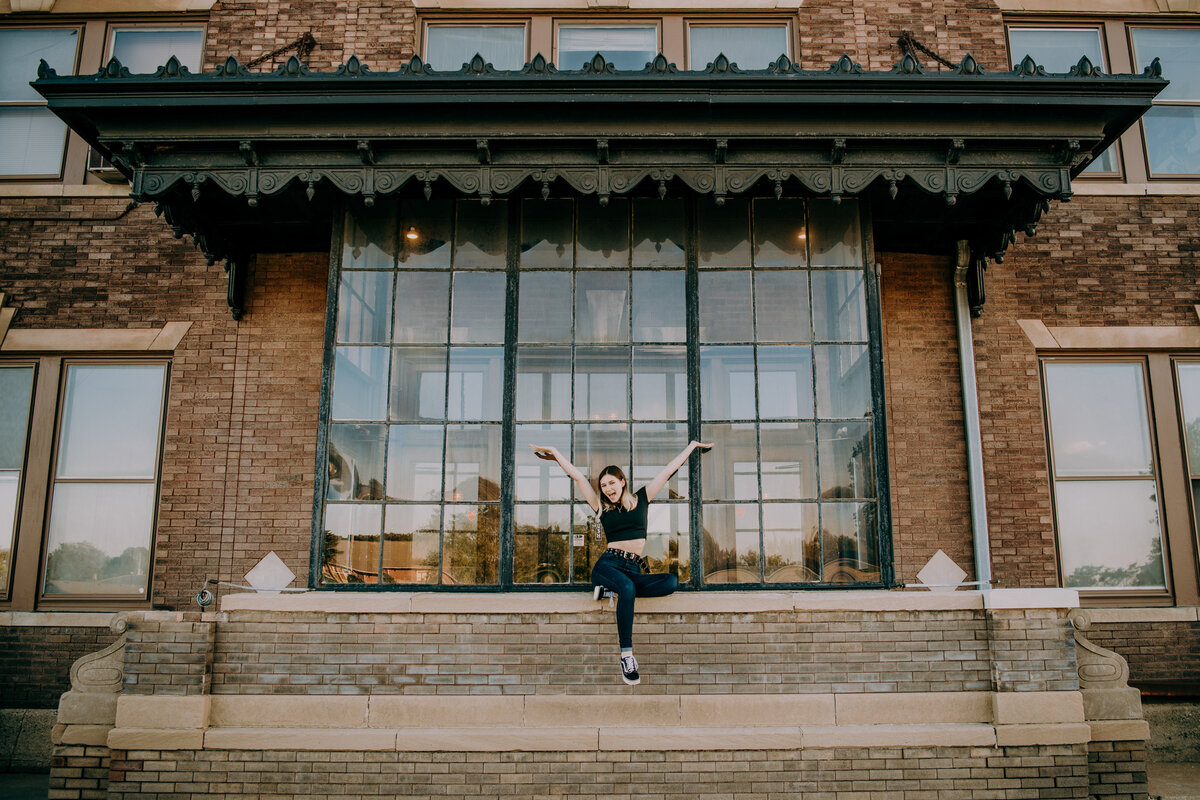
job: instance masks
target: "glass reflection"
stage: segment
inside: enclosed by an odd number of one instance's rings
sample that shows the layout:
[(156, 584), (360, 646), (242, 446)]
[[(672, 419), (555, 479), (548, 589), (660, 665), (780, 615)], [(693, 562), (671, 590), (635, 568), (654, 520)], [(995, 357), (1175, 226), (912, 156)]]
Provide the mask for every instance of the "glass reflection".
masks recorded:
[(382, 558), (382, 583), (406, 583), (435, 584), (439, 582), (439, 555), (441, 535), (441, 509), (436, 505), (388, 505), (385, 512)]
[(498, 501), (500, 497), (501, 425), (449, 425), (446, 432), (445, 500), (455, 502)]
[(875, 536), (875, 505), (867, 503), (820, 503), (820, 510), (822, 538), (823, 576), (825, 582), (839, 584), (878, 581), (880, 577)]
[(337, 347), (335, 351), (331, 415), (336, 420), (358, 419), (363, 420), (383, 420), (387, 412), (389, 347)]
[[(1187, 364), (1181, 363), (1177, 365), (1178, 389), (1191, 475), (1200, 475), (1200, 364)], [(5, 463), (0, 459), (0, 465)], [(4, 437), (0, 436), (0, 442)]]
[(57, 478), (131, 478), (152, 479), (156, 474), (164, 384), (166, 368), (161, 364), (142, 365), (71, 365), (67, 367), (63, 403), (60, 446), (56, 474)]
[(382, 500), (384, 495), (384, 457), (387, 425), (334, 424), (330, 426), (327, 461), (326, 500)]
[(613, 198), (605, 205), (601, 205), (598, 199), (592, 196), (578, 198), (578, 245), (577, 266), (581, 268), (602, 267), (628, 267), (630, 263), (630, 205), (628, 200)]
[(674, 199), (638, 199), (633, 201), (633, 243), (632, 263), (634, 267), (685, 267), (684, 239), (686, 228), (686, 212), (685, 201)]
[(699, 279), (699, 304), (700, 342), (748, 342), (754, 339), (754, 323), (751, 281), (751, 273), (747, 271), (722, 271), (700, 274)]
[(1165, 588), (1161, 532), (1156, 485), (1153, 480), (1108, 480), (1104, 481), (1056, 481), (1055, 493), (1062, 575), (1065, 586), (1083, 588)]
[(871, 410), (871, 394), (868, 352), (866, 345), (847, 345), (843, 346), (815, 346), (817, 398), (817, 416), (823, 418), (867, 417)]
[(500, 506), (496, 504), (479, 504), (475, 505), (446, 505), (444, 514), (443, 555), (443, 584), (476, 585), (494, 584), (498, 582)]
[(562, 24), (558, 28), (557, 55), (556, 60), (561, 69), (579, 70), (599, 52), (619, 70), (640, 70), (654, 58), (659, 49), (657, 25), (570, 25)]
[(389, 405), (390, 419), (402, 421), (440, 420), (446, 416), (446, 369), (447, 347), (399, 347), (394, 349)]
[(817, 454), (814, 425), (801, 423), (764, 423), (760, 425), (761, 459), (761, 478), (763, 499), (806, 499), (815, 498), (817, 494)]
[(401, 272), (396, 277), (395, 319), (392, 339), (393, 343), (446, 343), (448, 338), (449, 292), (449, 273), (423, 273)]
[(418, 425), (394, 425), (389, 427), (389, 437), (387, 445), (387, 500), (437, 500), (442, 494), (442, 477), (444, 429), (440, 426)]
[(815, 271), (811, 274), (812, 284), (814, 337), (820, 341), (866, 341), (868, 337), (866, 317), (866, 303), (862, 271), (831, 270), (827, 271)]
[(757, 583), (761, 582), (759, 511), (758, 503), (725, 504), (707, 503), (703, 505), (703, 538), (704, 584)]
[(754, 264), (756, 268), (793, 267), (806, 265), (807, 232), (805, 222), (804, 201), (793, 199), (755, 199), (753, 203), (754, 245)]
[(451, 341), (455, 343), (495, 344), (504, 342), (505, 276), (499, 273), (484, 273), (454, 272)]
[(570, 567), (571, 545), (571, 507), (567, 505), (515, 505), (514, 510), (514, 523), (515, 527), (513, 577), (514, 583), (528, 584), (532, 583), (551, 584), (568, 583), (571, 577)]
[(706, 420), (737, 419), (754, 419), (755, 413), (754, 352), (751, 346), (700, 347), (700, 382), (702, 418)]
[(573, 204), (570, 199), (539, 200), (527, 199), (522, 201), (522, 235), (520, 264), (522, 268), (571, 268), (574, 257), (574, 241), (572, 220)]
[(342, 269), (390, 269), (394, 267), (396, 248), (396, 228), (395, 203), (388, 201), (376, 204), (372, 212), (358, 217), (348, 212), (345, 217)]
[(569, 425), (517, 425), (515, 436), (515, 455), (514, 496), (517, 501), (571, 500), (572, 482), (554, 462), (536, 458), (529, 445), (553, 446), (565, 455), (571, 453), (571, 433)]
[(453, 212), (453, 200), (435, 198), (428, 200), (405, 200), (400, 203), (399, 220), (399, 246), (398, 263), (402, 268), (417, 269), (445, 269), (451, 265), (451, 232)]
[(628, 424), (580, 424), (574, 426), (572, 437), (573, 451), (573, 463), (581, 469), (595, 487), (596, 479), (603, 468), (610, 465), (618, 465), (626, 475), (630, 474), (628, 467), (630, 460), (630, 432)]
[(768, 583), (795, 583), (820, 581), (820, 547), (817, 535), (817, 505), (809, 503), (765, 503), (762, 508), (764, 549), (766, 554), (765, 565), (765, 578)]
[(518, 342), (569, 343), (572, 338), (572, 275), (568, 272), (523, 272), (520, 277), (520, 287), (518, 322)]
[(507, 251), (508, 231), (508, 219), (507, 200), (493, 200), (486, 206), (481, 200), (456, 200), (456, 223), (455, 234), (454, 267), (461, 268), (504, 269)]
[(804, 346), (776, 346), (758, 347), (759, 405), (761, 418), (813, 418), (813, 401), (811, 348)]
[(575, 349), (575, 418), (590, 420), (626, 420), (629, 416), (629, 381), (630, 351), (628, 347), (590, 347), (580, 346)]
[(155, 486), (151, 483), (81, 483), (56, 483), (53, 489), (47, 538), (44, 593), (48, 595), (129, 595), (144, 597), (147, 587), (154, 514)]
[(756, 273), (754, 279), (755, 311), (758, 342), (810, 342), (810, 313), (807, 271), (783, 271)]
[(576, 276), (576, 326), (575, 341), (580, 342), (613, 343), (629, 341), (629, 288), (630, 274), (625, 271), (588, 274), (583, 272)]
[(503, 359), (503, 347), (481, 347), (471, 348), (455, 347), (450, 349), (448, 388), (447, 420), (500, 420), (502, 413)]
[(684, 298), (685, 274), (681, 271), (654, 271), (650, 272), (633, 272), (633, 341), (658, 342), (685, 342), (687, 337), (686, 312)]
[(519, 347), (517, 351), (516, 400), (516, 416), (518, 420), (536, 420), (567, 419), (571, 418), (571, 347)]
[(811, 265), (816, 267), (835, 266), (859, 266), (863, 265), (862, 252), (862, 238), (858, 203), (851, 201), (844, 201), (839, 204), (829, 200), (810, 200), (809, 205), (809, 233), (811, 241)]
[(29, 420), (29, 409), (32, 392), (34, 369), (30, 366), (18, 366), (16, 367), (0, 367), (0, 470), (20, 470), (24, 464), (25, 441)]
[[(632, 488), (634, 490), (649, 483), (690, 441), (686, 424), (657, 423), (639, 423), (632, 426), (633, 459)], [(686, 461), (668, 481), (664, 489), (654, 501), (682, 499), (688, 497), (688, 464)]]
[(643, 555), (649, 563), (651, 572), (675, 574), (682, 583), (690, 579), (690, 543), (688, 519), (688, 505), (681, 503), (654, 502), (649, 506), (647, 525), (648, 534)]
[(382, 506), (361, 504), (330, 504), (326, 506), (322, 554), (321, 580), (322, 584), (376, 584), (379, 580), (380, 548)]
[(18, 496), (20, 485), (20, 472), (16, 470), (0, 470), (0, 592), (7, 592), (8, 588), (15, 528)]
[(388, 341), (390, 332), (392, 289), (392, 274), (388, 272), (358, 272), (342, 272), (338, 298), (338, 312), (337, 341), (344, 342), (380, 343)]
[(592, 514), (586, 505), (577, 502), (572, 508), (572, 582), (578, 584), (591, 585), (590, 575), (593, 567), (605, 548), (606, 544), (602, 528), (597, 517)]
[(714, 448), (704, 456), (702, 463), (702, 500), (756, 500), (759, 496), (758, 471), (758, 441), (756, 428), (753, 423), (734, 423), (730, 424), (705, 424), (702, 429), (702, 440), (714, 443)]
[(835, 423), (822, 423), (818, 425), (818, 448), (821, 476), (820, 485), (822, 499), (851, 498), (869, 498), (874, 496), (874, 472), (870, 433), (870, 422), (839, 422)]
[(697, 201), (697, 226), (698, 266), (702, 268), (711, 267), (733, 267), (748, 268), (751, 264), (751, 246), (749, 234), (749, 203), (743, 199), (728, 198), (722, 207), (713, 202)]
[(633, 347), (633, 419), (687, 419), (686, 348), (682, 346), (670, 347), (640, 347)]
[(1045, 362), (1046, 389), (1052, 434), (1055, 475), (1060, 476), (1086, 476), (1152, 475), (1152, 468), (1148, 418), (1141, 362), (1077, 363)]

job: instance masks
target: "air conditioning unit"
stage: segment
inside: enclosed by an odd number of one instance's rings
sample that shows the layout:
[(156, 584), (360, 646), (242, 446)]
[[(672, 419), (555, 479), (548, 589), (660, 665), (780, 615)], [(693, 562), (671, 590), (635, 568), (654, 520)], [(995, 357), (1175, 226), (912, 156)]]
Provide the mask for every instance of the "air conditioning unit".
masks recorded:
[(123, 183), (127, 180), (124, 175), (94, 148), (89, 148), (87, 164), (88, 171), (106, 182), (113, 183)]

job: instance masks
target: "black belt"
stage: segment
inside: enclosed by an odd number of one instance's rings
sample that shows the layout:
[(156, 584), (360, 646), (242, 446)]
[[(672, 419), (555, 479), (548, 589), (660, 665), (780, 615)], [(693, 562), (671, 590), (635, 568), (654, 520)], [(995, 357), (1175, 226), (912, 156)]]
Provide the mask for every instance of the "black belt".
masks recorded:
[(603, 553), (607, 555), (613, 555), (620, 558), (638, 563), (644, 571), (648, 571), (649, 567), (648, 563), (643, 556), (618, 548), (609, 547)]

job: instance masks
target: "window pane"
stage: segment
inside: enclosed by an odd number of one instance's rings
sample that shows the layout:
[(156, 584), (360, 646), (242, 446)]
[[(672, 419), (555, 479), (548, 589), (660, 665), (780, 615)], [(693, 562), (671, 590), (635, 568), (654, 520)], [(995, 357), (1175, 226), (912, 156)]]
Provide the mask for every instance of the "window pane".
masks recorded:
[(633, 341), (664, 342), (685, 342), (687, 337), (685, 301), (684, 297), (685, 275), (683, 271), (634, 271), (633, 276)]
[(574, 260), (573, 203), (570, 199), (541, 200), (528, 199), (522, 201), (522, 233), (520, 265), (524, 268), (570, 268)]
[(9, 589), (9, 579), (13, 546), (16, 528), (20, 474), (19, 470), (0, 470), (0, 593), (7, 593)]
[(757, 199), (753, 201), (754, 249), (754, 264), (757, 268), (790, 267), (805, 266), (807, 237), (803, 201), (790, 199), (782, 200)]
[(326, 506), (325, 517), (321, 580), (323, 584), (346, 584), (379, 583), (379, 549), (382, 506), (362, 504), (331, 504)]
[(73, 75), (75, 71), (75, 60), (78, 36), (77, 29), (51, 28), (9, 28), (0, 30), (0, 101), (42, 103), (46, 101), (28, 84), (36, 78), (39, 61), (43, 59), (60, 75)]
[(736, 423), (732, 424), (707, 424), (703, 426), (702, 440), (713, 442), (715, 447), (702, 459), (702, 500), (753, 500), (759, 498), (758, 473), (758, 442), (754, 423)]
[(761, 425), (761, 475), (763, 498), (772, 500), (787, 499), (811, 499), (817, 497), (817, 452), (814, 426), (810, 424), (794, 423), (767, 423)]
[(391, 320), (392, 282), (393, 276), (390, 272), (344, 271), (341, 277), (338, 299), (338, 315), (337, 340), (341, 343), (359, 342), (364, 343), (379, 343), (389, 341), (389, 324)]
[(578, 223), (579, 235), (577, 264), (580, 268), (597, 267), (628, 267), (630, 263), (630, 209), (628, 200), (613, 198), (605, 205), (600, 204), (599, 200), (591, 196), (578, 199)]
[[(796, 270), (756, 273), (754, 277), (754, 290), (757, 334), (759, 342), (804, 342), (811, 341), (808, 272)], [(820, 277), (824, 273), (815, 273), (815, 277)]]
[(473, 348), (455, 347), (450, 350), (447, 415), (448, 420), (499, 420), (502, 414), (503, 358), (503, 347)]
[(453, 502), (498, 501), (500, 496), (501, 425), (452, 425), (447, 427), (445, 499)]
[(839, 204), (826, 200), (811, 200), (809, 204), (809, 233), (811, 248), (811, 264), (818, 267), (833, 266), (861, 266), (863, 262), (862, 255), (862, 239), (858, 204), (852, 201), (844, 201)]
[[(633, 452), (633, 489), (648, 484), (690, 441), (686, 424), (654, 423), (640, 423), (632, 426)], [(687, 498), (688, 492), (689, 462), (685, 462), (674, 475), (670, 477), (663, 491), (655, 498), (654, 502)]]
[(384, 583), (437, 583), (441, 532), (441, 509), (436, 505), (389, 505), (385, 509), (384, 540), (382, 558), (382, 575)]
[(705, 503), (703, 507), (704, 538), (702, 543), (705, 584), (755, 583), (761, 582), (760, 567), (760, 543), (759, 510), (757, 503), (729, 504)]
[(579, 70), (599, 52), (619, 70), (640, 70), (655, 57), (659, 49), (656, 26), (620, 26), (560, 25), (558, 32), (558, 46), (557, 67), (566, 70)]
[(66, 125), (45, 108), (15, 107), (11, 108), (0, 108), (0, 175), (59, 175), (66, 141)]
[(455, 343), (479, 343), (483, 344), (500, 343), (504, 341), (505, 289), (505, 275), (498, 273), (454, 272), (451, 341)]
[(1200, 475), (1200, 364), (1179, 364), (1177, 368), (1178, 372), (1178, 387), (1184, 431), (1186, 441), (1190, 474), (1194, 476)]
[(446, 343), (448, 335), (449, 294), (449, 273), (421, 273), (401, 272), (396, 274), (395, 324), (391, 340), (397, 343)]
[(687, 504), (655, 502), (649, 506), (647, 524), (648, 534), (643, 554), (649, 563), (651, 572), (674, 573), (682, 584), (690, 578), (689, 510)]
[(1154, 174), (1200, 174), (1200, 106), (1156, 106), (1145, 114), (1143, 121), (1151, 171)]
[(872, 402), (868, 350), (865, 345), (848, 345), (844, 346), (815, 346), (815, 358), (817, 393), (817, 416), (821, 418), (840, 418), (863, 417), (870, 414)]
[[(25, 443), (29, 420), (29, 410), (32, 394), (34, 369), (30, 366), (0, 367), (0, 470), (20, 470), (24, 465)], [(0, 534), (4, 530), (0, 522)]]
[(387, 498), (391, 500), (436, 500), (442, 495), (443, 438), (445, 433), (441, 426), (418, 425), (389, 425), (387, 448)]
[(633, 203), (633, 267), (685, 267), (684, 241), (686, 225), (686, 209), (684, 201), (673, 199), (656, 200), (636, 199)]
[(446, 364), (447, 350), (443, 347), (400, 347), (393, 350), (393, 368), (389, 404), (389, 419), (403, 421), (438, 420), (444, 419), (446, 414)]
[(668, 347), (638, 347), (633, 348), (633, 418), (638, 419), (687, 419), (686, 348), (682, 346)]
[(792, 583), (820, 581), (820, 556), (817, 532), (817, 505), (810, 503), (767, 503), (762, 506), (763, 520), (763, 538), (766, 557), (766, 581), (770, 583)]
[(734, 347), (700, 347), (700, 382), (702, 418), (708, 420), (755, 419), (755, 406), (754, 355), (752, 346)]
[(387, 425), (374, 425), (335, 424), (331, 426), (328, 450), (328, 476), (326, 498), (330, 500), (382, 500), (384, 495), (384, 456)]
[(818, 453), (821, 477), (820, 481), (821, 497), (825, 499), (846, 498), (870, 498), (874, 496), (874, 465), (870, 434), (870, 422), (839, 422), (835, 423), (822, 423), (817, 426), (818, 436)]
[(53, 491), (48, 535), (44, 592), (48, 595), (74, 595), (108, 594), (145, 596), (149, 571), (155, 497), (154, 483), (125, 484), (106, 482), (102, 483), (57, 483)]
[(507, 202), (494, 200), (486, 205), (480, 200), (457, 200), (456, 205), (456, 215), (454, 265), (459, 268), (505, 269), (508, 235), (508, 217)]
[(722, 207), (703, 199), (696, 204), (698, 232), (698, 266), (703, 267), (735, 267), (746, 268), (750, 267), (749, 206), (748, 201), (728, 198)]
[(157, 473), (158, 451), (165, 369), (163, 364), (146, 365), (72, 365), (67, 368), (61, 435), (56, 478), (130, 478), (153, 479)]
[(1138, 70), (1143, 69), (1156, 57), (1161, 60), (1164, 75), (1170, 78), (1170, 84), (1157, 96), (1156, 100), (1175, 100), (1193, 102), (1200, 102), (1200, 29), (1136, 28), (1131, 30)]
[(813, 417), (812, 356), (811, 348), (803, 346), (765, 346), (758, 349), (758, 371), (759, 417), (764, 418), (809, 418)]
[(694, 25), (690, 27), (689, 56), (690, 69), (696, 70), (705, 69), (707, 64), (714, 62), (718, 54), (723, 53), (728, 60), (742, 69), (765, 69), (781, 55), (788, 55), (787, 26), (781, 25), (736, 26)]
[(1055, 487), (1062, 572), (1065, 586), (1085, 588), (1098, 587), (1164, 587), (1162, 548), (1156, 486), (1153, 480), (1106, 481), (1057, 481)]
[(812, 272), (812, 291), (814, 335), (818, 341), (866, 341), (868, 337), (864, 276), (861, 270), (831, 270)]
[(523, 25), (502, 26), (498, 25), (430, 25), (427, 30), (428, 41), (426, 60), (434, 69), (445, 71), (456, 71), (478, 54), (499, 70), (513, 70), (522, 68), (525, 58), (525, 29)]
[(571, 434), (569, 425), (517, 425), (516, 429), (514, 495), (517, 501), (571, 500), (572, 482), (555, 462), (538, 458), (533, 453), (530, 444), (545, 447), (554, 446), (569, 460), (571, 451)]
[(444, 515), (443, 554), (443, 584), (476, 585), (494, 584), (498, 582), (499, 536), (500, 508), (498, 504), (476, 505), (446, 505)]
[(199, 28), (174, 28), (123, 28), (114, 30), (113, 37), (112, 55), (116, 58), (134, 74), (155, 73), (159, 67), (165, 65), (171, 56), (175, 56), (181, 65), (194, 73), (199, 73), (202, 50), (203, 30)]
[(451, 200), (432, 199), (428, 200), (405, 200), (399, 204), (399, 264), (403, 267), (414, 269), (419, 268), (440, 269), (449, 268), (451, 261), (451, 224), (454, 206)]
[(880, 577), (875, 535), (876, 525), (875, 504), (861, 503), (821, 503), (820, 507), (823, 557), (823, 580), (828, 583), (841, 584), (845, 583), (878, 581)]
[(701, 342), (748, 342), (754, 339), (754, 322), (750, 271), (718, 271), (701, 273), (699, 277), (699, 306), (700, 338)]
[(393, 203), (382, 203), (377, 209), (379, 213), (357, 216), (346, 213), (342, 261), (342, 269), (390, 269), (394, 266), (396, 247), (396, 223)]
[(579, 273), (576, 277), (576, 342), (612, 343), (629, 341), (630, 275), (627, 271), (598, 273)]
[(1084, 55), (1097, 67), (1107, 70), (1098, 28), (1009, 28), (1012, 59), (1015, 67), (1027, 56), (1031, 56), (1050, 73), (1068, 73)]
[[(626, 475), (631, 475), (628, 467), (630, 459), (630, 432), (628, 424), (583, 424), (573, 426), (573, 463), (580, 468), (592, 483), (594, 489), (596, 479), (605, 466), (618, 465)], [(637, 486), (631, 486), (631, 490), (636, 490)]]
[(567, 347), (546, 347), (542, 348), (520, 347), (517, 356), (516, 417), (520, 420), (532, 420), (569, 419), (571, 415), (571, 349)]
[(630, 352), (628, 347), (581, 347), (576, 347), (575, 362), (575, 418), (583, 420), (626, 420), (629, 416), (629, 368)]
[(387, 412), (389, 347), (338, 347), (335, 351), (335, 357), (331, 414), (334, 419), (345, 420), (384, 420)]
[(514, 509), (515, 522), (513, 580), (517, 584), (557, 584), (570, 582), (570, 539), (572, 512), (570, 505), (516, 505)]
[(1056, 476), (1128, 476), (1153, 474), (1142, 367), (1140, 363), (1064, 363), (1046, 362), (1045, 367), (1046, 387)]
[(572, 336), (572, 275), (568, 272), (523, 272), (520, 277), (520, 289), (518, 323), (518, 342), (570, 343)]

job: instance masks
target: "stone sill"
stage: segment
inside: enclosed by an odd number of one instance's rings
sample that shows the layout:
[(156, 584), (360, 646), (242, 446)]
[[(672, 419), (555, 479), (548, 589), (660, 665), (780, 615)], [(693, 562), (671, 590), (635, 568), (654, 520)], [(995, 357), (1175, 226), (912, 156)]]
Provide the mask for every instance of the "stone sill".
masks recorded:
[[(1068, 609), (1080, 607), (1078, 591), (1067, 589), (997, 589), (985, 591), (932, 592), (923, 590), (901, 591), (838, 590), (781, 592), (680, 592), (666, 598), (642, 598), (637, 601), (637, 612), (650, 614), (861, 611), (866, 612), (899, 611), (952, 611), (994, 609)], [(464, 593), (444, 592), (351, 592), (309, 591), (293, 593), (239, 593), (222, 596), (219, 611), (359, 613), (482, 613), (577, 614), (611, 609), (608, 602), (595, 603), (588, 592), (553, 592)]]

